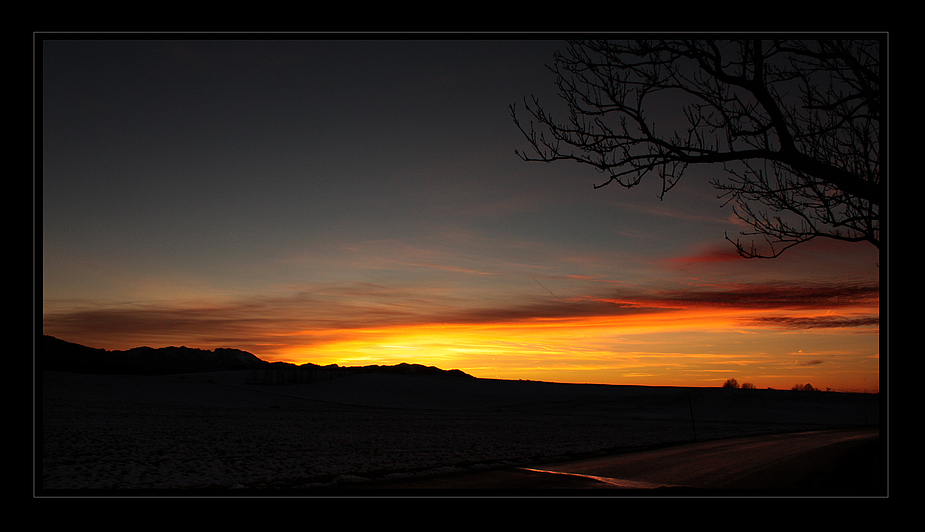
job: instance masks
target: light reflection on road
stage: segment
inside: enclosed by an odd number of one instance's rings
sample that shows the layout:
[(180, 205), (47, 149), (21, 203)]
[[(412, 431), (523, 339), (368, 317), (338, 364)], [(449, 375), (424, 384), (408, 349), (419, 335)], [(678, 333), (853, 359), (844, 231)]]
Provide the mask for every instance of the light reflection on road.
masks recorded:
[(601, 476), (590, 475), (560, 471), (520, 467), (521, 470), (543, 473), (563, 475), (585, 478), (593, 480), (619, 488), (632, 489), (652, 489), (666, 487), (684, 487), (680, 486), (669, 485), (624, 479), (619, 479)]

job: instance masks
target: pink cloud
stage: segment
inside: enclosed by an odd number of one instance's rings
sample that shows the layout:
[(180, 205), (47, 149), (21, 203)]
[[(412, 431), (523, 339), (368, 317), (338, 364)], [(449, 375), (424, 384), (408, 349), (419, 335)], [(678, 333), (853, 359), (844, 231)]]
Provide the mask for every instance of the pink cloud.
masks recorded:
[(687, 255), (674, 257), (667, 259), (668, 264), (672, 267), (677, 268), (681, 268), (693, 265), (708, 263), (720, 263), (744, 260), (730, 243), (729, 245), (717, 245), (702, 249), (696, 253)]

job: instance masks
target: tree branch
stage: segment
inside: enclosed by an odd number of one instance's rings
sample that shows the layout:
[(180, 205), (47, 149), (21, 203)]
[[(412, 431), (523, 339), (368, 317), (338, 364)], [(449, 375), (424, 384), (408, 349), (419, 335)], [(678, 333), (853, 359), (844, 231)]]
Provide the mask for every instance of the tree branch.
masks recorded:
[[(550, 162), (568, 160), (591, 166), (608, 177), (594, 189), (617, 183), (629, 189), (653, 172), (662, 180), (661, 197), (673, 187), (690, 165), (724, 164), (731, 179), (713, 182), (723, 198), (739, 207), (733, 211), (755, 230), (750, 234), (763, 236), (774, 257), (793, 245), (818, 237), (870, 242), (879, 247), (879, 207), (884, 195), (879, 173), (879, 49), (876, 41), (641, 41), (617, 43), (606, 41), (572, 42), (551, 68), (568, 111), (567, 123), (556, 122), (535, 98), (523, 104), (533, 120), (525, 128), (511, 104), (511, 116), (532, 147), (534, 155), (516, 152), (525, 161)], [(682, 106), (682, 113), (665, 117), (685, 116), (687, 130), (661, 134), (648, 111), (660, 111), (666, 102)], [(757, 252), (735, 243), (742, 256), (762, 256)], [(801, 222), (798, 227), (771, 212), (785, 213)]]

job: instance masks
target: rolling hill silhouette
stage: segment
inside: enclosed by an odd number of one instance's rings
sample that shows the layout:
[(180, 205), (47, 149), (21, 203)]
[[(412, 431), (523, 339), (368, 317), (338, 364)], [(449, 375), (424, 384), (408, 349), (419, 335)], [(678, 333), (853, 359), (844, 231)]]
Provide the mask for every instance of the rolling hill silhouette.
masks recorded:
[(307, 368), (320, 371), (330, 370), (342, 373), (404, 373), (437, 374), (474, 378), (459, 370), (444, 370), (431, 366), (403, 363), (391, 366), (374, 365), (350, 367), (341, 367), (335, 364), (323, 366), (310, 363), (299, 365), (283, 362), (267, 362), (248, 352), (236, 349), (219, 348), (212, 351), (186, 347), (168, 347), (162, 348), (140, 347), (122, 351), (93, 348), (43, 335), (36, 353), (37, 368), (42, 370), (98, 374), (145, 375), (158, 375), (243, 370), (255, 370), (279, 368)]

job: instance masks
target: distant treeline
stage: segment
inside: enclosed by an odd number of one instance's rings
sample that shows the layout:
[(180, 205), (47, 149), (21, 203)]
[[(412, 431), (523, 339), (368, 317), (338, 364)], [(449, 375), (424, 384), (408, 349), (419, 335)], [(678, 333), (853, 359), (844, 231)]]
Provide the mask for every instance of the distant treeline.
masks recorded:
[(321, 366), (309, 363), (301, 365), (280, 362), (276, 362), (264, 367), (251, 369), (246, 380), (246, 384), (271, 385), (277, 385), (310, 383), (363, 373), (391, 373), (440, 375), (454, 377), (473, 378), (460, 370), (444, 370), (431, 366), (416, 364), (401, 363), (393, 366), (386, 366), (374, 365), (351, 367), (343, 367), (336, 365)]
[(42, 337), (41, 344), (37, 347), (36, 358), (37, 366), (44, 370), (101, 374), (155, 375), (252, 369), (266, 366), (268, 363), (247, 352), (234, 349), (217, 349), (213, 351), (183, 347), (171, 347), (161, 348), (139, 347), (123, 351), (92, 348), (68, 342), (47, 335)]
[(267, 362), (250, 353), (241, 350), (220, 348), (213, 351), (184, 347), (170, 347), (160, 348), (140, 347), (123, 351), (92, 348), (44, 335), (37, 347), (36, 358), (37, 368), (43, 370), (99, 374), (142, 375), (159, 375), (239, 370), (250, 370), (247, 383), (271, 385), (314, 382), (359, 373), (400, 373), (433, 374), (473, 378), (460, 370), (444, 370), (431, 366), (403, 363), (392, 366), (373, 365), (356, 367), (341, 367), (335, 364), (324, 366), (309, 363), (301, 365), (282, 362)]

